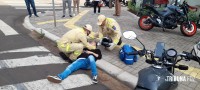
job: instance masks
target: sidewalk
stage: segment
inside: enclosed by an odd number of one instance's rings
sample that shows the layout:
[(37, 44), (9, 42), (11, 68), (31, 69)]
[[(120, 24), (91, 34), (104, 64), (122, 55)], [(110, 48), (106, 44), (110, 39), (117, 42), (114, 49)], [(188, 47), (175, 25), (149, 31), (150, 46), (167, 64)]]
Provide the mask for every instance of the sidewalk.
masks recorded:
[[(198, 40), (198, 35), (200, 35), (199, 31), (195, 36), (189, 38), (181, 35), (181, 34), (180, 30), (173, 31), (169, 30), (170, 31), (163, 32), (157, 28), (154, 30), (147, 32), (139, 30), (138, 26), (137, 25), (138, 17), (134, 15), (126, 10), (126, 7), (123, 7), (122, 12), (122, 16), (118, 17), (113, 16), (114, 12), (114, 8), (110, 9), (106, 8), (105, 6), (102, 10), (101, 14), (104, 14), (105, 16), (113, 18), (120, 24), (122, 32), (129, 30), (133, 30), (138, 36), (138, 37), (145, 45), (147, 49), (153, 50), (155, 47), (156, 42), (161, 41), (165, 42), (168, 49), (168, 47), (177, 46), (173, 48), (175, 48), (180, 52), (184, 50), (186, 51), (191, 50), (191, 49), (194, 44), (194, 42)], [(39, 18), (34, 17), (30, 18), (26, 17), (25, 20), (25, 27), (26, 27), (31, 30), (35, 30), (41, 33), (45, 33), (45, 36), (49, 38), (54, 41), (58, 39), (69, 30), (78, 26), (82, 26), (86, 24), (90, 24), (94, 27), (93, 28), (94, 31), (98, 31), (98, 28), (96, 24), (98, 15), (94, 15), (93, 12), (93, 8), (81, 8), (81, 13), (75, 17), (71, 18), (66, 14), (67, 18), (61, 18), (62, 14), (62, 11), (56, 11), (57, 27), (54, 27), (53, 19), (53, 15), (52, 11), (45, 11), (45, 13), (39, 13)], [(132, 65), (126, 65), (121, 61), (120, 60), (118, 55), (119, 49), (120, 48), (117, 48), (111, 52), (106, 50), (102, 47), (98, 47), (102, 50), (103, 57), (102, 60), (97, 61), (97, 66), (109, 74), (123, 82), (127, 85), (133, 88), (135, 87), (137, 82), (138, 72), (142, 69), (149, 66), (150, 65), (146, 64), (144, 58), (140, 58), (140, 60)], [(179, 83), (177, 90), (200, 90), (200, 83), (199, 85), (200, 79), (199, 81), (200, 75), (198, 69), (195, 75), (192, 75), (196, 78), (195, 81), (197, 82), (183, 82)], [(143, 48), (142, 47), (136, 40), (133, 41), (122, 38), (123, 42), (126, 43), (130, 44), (139, 48)], [(190, 75), (193, 71), (190, 70), (190, 73), (186, 74), (182, 72), (176, 71), (175, 75), (182, 75), (186, 76)], [(199, 65), (193, 62), (189, 63), (184, 62), (182, 63), (187, 64), (193, 67), (199, 68)]]

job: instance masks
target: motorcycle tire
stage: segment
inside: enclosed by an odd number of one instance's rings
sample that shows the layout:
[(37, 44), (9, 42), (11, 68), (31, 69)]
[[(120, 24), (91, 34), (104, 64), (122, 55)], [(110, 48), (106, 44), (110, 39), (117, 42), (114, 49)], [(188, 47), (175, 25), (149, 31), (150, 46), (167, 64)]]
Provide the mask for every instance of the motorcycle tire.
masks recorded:
[(186, 28), (187, 23), (185, 22), (183, 22), (180, 27), (181, 33), (186, 36), (190, 37), (196, 34), (197, 28), (196, 24), (193, 22), (191, 22), (191, 26), (192, 26), (190, 29)]
[(152, 29), (154, 26), (150, 21), (149, 23), (151, 24), (145, 24), (144, 21), (145, 21), (150, 17), (148, 16), (141, 16), (138, 21), (138, 26), (139, 24), (140, 29), (147, 31)]

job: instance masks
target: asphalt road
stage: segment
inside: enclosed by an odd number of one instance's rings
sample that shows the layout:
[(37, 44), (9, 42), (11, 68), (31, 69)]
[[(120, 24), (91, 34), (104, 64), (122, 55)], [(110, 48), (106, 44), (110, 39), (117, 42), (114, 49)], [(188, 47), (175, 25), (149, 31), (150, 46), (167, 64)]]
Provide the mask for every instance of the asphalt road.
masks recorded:
[[(24, 18), (27, 14), (27, 13), (26, 9), (15, 9), (14, 7), (6, 6), (0, 6), (0, 89), (13, 89), (13, 88), (21, 90), (32, 89), (39, 89), (36, 87), (30, 87), (32, 86), (27, 87), (27, 83), (34, 83), (41, 80), (46, 81), (46, 76), (49, 75), (55, 75), (63, 71), (69, 63), (66, 62), (61, 60), (57, 60), (58, 57), (54, 55), (37, 41), (34, 40), (30, 35), (31, 32), (23, 27), (22, 23), (23, 23)], [(79, 89), (85, 90), (85, 89), (89, 90), (93, 90), (98, 88), (98, 90), (107, 90), (108, 88), (100, 82), (99, 84), (95, 85), (91, 84), (79, 87), (75, 87), (72, 89), (81, 90)], [(85, 74), (86, 72), (87, 71), (80, 70), (72, 74), (74, 75)], [(55, 61), (50, 62), (51, 58), (56, 58)]]

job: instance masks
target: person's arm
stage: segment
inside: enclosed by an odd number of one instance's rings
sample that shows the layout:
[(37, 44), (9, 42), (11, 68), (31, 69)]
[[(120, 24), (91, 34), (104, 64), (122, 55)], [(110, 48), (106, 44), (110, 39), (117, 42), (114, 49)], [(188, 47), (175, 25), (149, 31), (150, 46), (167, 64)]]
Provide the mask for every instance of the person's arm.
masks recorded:
[(95, 56), (96, 57), (100, 56), (99, 55), (95, 53), (90, 51), (86, 51), (87, 54), (91, 54)]
[(99, 31), (96, 33), (98, 38), (101, 39), (103, 38), (103, 29), (100, 25), (99, 27)]
[(78, 37), (83, 44), (84, 44), (86, 48), (91, 49), (96, 49), (96, 46), (94, 46), (88, 43), (87, 40), (86, 36), (85, 36), (81, 34), (79, 35), (78, 36)]
[(118, 27), (116, 22), (111, 22), (113, 23), (108, 23), (110, 24), (108, 28), (113, 32), (114, 38), (111, 39), (113, 39), (113, 43), (116, 44), (118, 43), (121, 36), (121, 34), (119, 26)]
[(99, 43), (101, 41), (103, 37), (102, 29), (103, 28), (99, 26), (99, 28), (98, 33), (97, 31), (94, 35), (94, 39), (98, 41)]
[(94, 52), (90, 51), (88, 51), (88, 54), (91, 54), (95, 56), (97, 60), (98, 59), (101, 59), (102, 57), (102, 55), (100, 49), (95, 49), (95, 51)]

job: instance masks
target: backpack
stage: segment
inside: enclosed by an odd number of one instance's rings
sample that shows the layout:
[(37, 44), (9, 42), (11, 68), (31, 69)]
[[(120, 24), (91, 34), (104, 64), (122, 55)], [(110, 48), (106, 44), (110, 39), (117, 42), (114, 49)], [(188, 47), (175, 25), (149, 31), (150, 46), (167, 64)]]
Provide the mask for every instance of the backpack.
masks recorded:
[(137, 61), (138, 60), (138, 56), (136, 55), (129, 55), (128, 53), (132, 52), (137, 51), (135, 48), (128, 44), (127, 44), (123, 45), (124, 46), (120, 49), (119, 56), (120, 58), (125, 64), (130, 65)]

